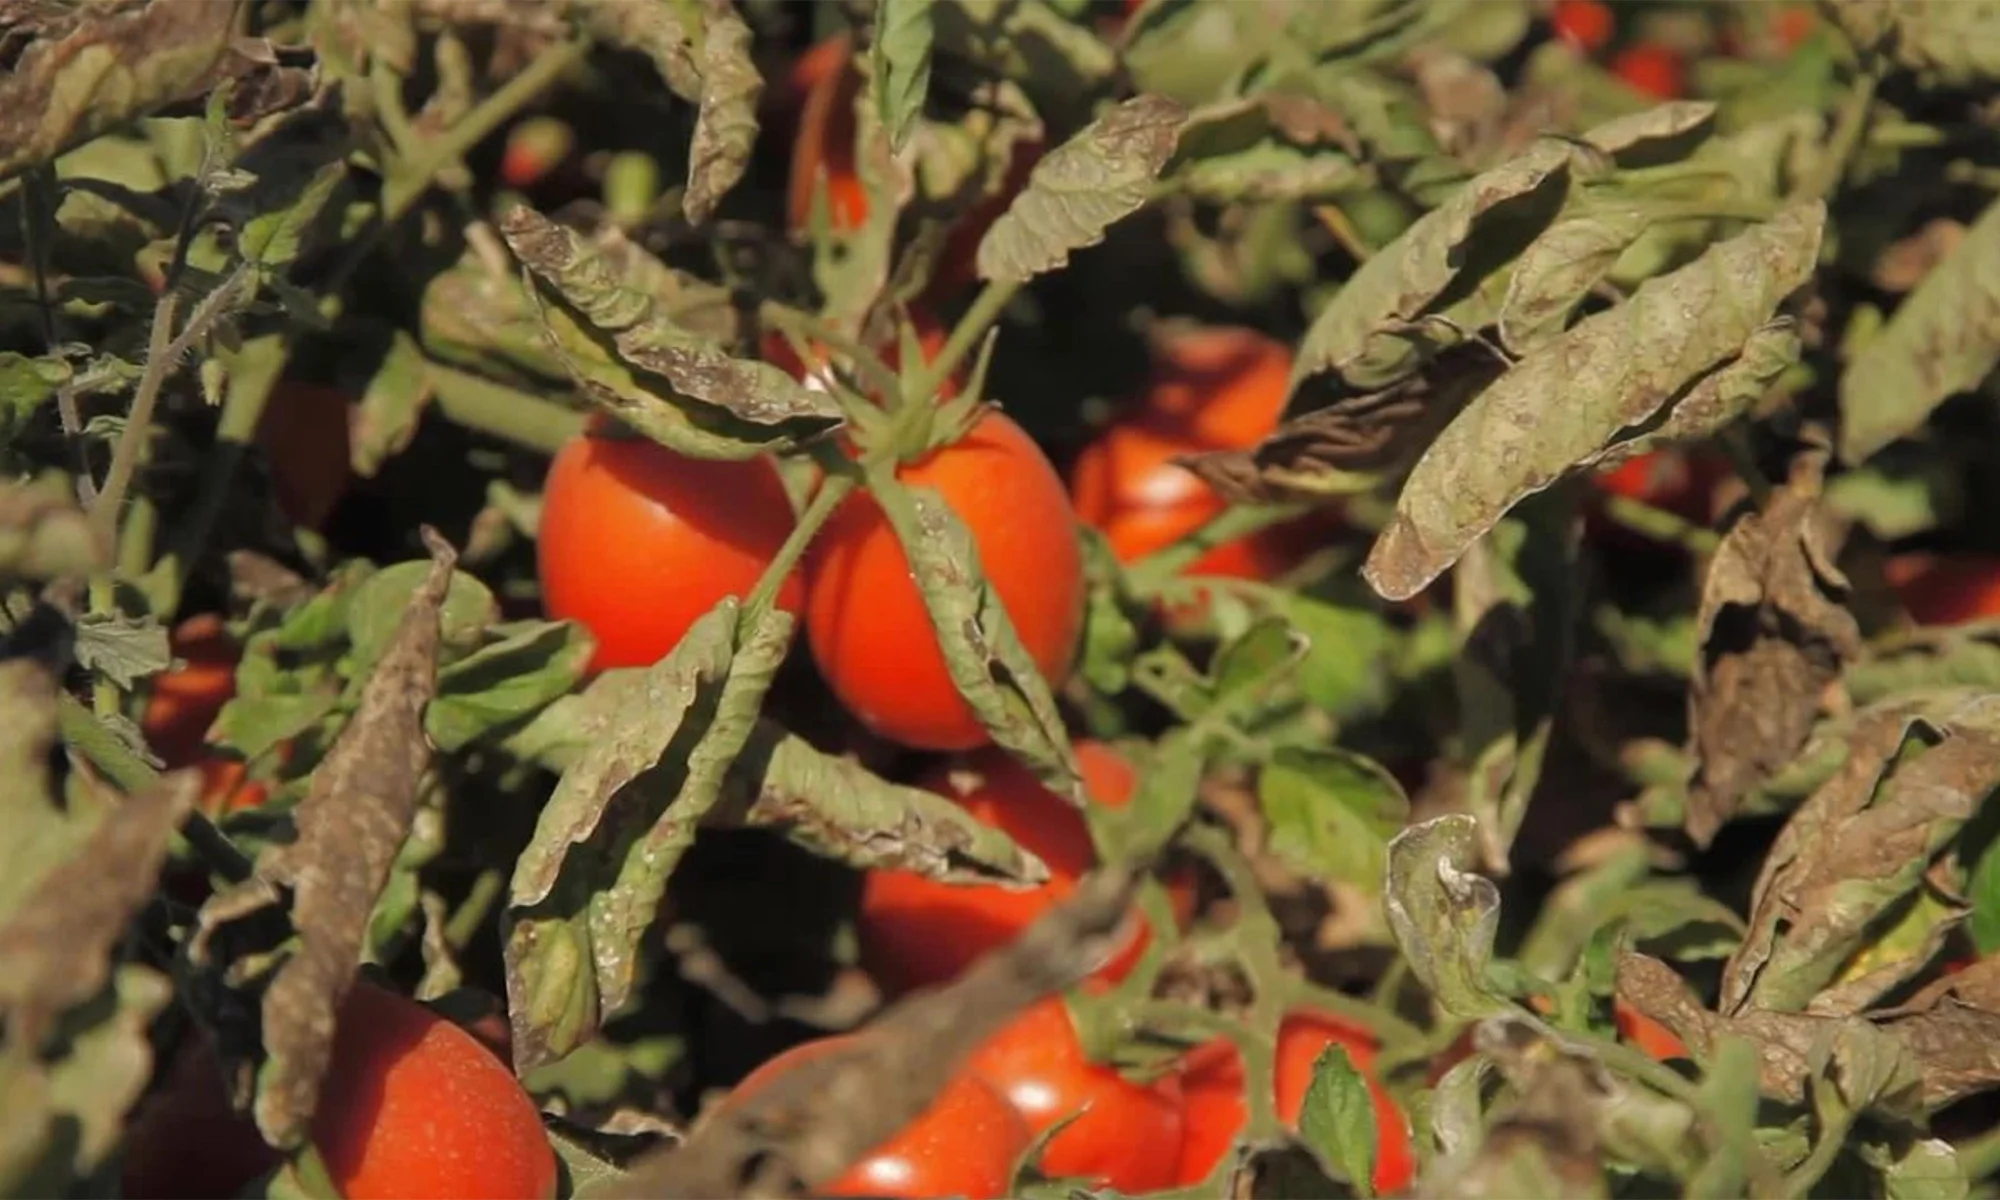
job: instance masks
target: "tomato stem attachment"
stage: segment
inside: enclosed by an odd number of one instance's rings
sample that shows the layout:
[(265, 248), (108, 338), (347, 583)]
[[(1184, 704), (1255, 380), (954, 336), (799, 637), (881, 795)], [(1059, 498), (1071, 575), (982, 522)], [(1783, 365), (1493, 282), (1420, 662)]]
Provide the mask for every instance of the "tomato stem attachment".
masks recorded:
[(808, 449), (824, 471), (824, 480), (775, 554), (742, 608), (738, 626), (739, 630), (753, 629), (769, 610), (783, 581), (797, 566), (813, 539), (859, 481), (854, 467), (831, 442), (821, 438)]

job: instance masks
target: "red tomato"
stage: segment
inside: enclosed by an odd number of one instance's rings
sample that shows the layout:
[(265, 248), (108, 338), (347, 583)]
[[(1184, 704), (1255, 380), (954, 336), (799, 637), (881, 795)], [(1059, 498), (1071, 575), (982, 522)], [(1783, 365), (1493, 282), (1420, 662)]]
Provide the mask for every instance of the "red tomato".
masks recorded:
[[(1033, 1139), (1025, 1122), (996, 1086), (974, 1073), (961, 1073), (947, 1084), (928, 1109), (835, 1180), (816, 1189), (814, 1195), (898, 1197), (959, 1196), (971, 1200), (1007, 1196), (1011, 1189), (1015, 1164)], [(726, 1109), (754, 1095), (791, 1069), (852, 1041), (855, 1035), (843, 1035), (806, 1042), (767, 1061), (740, 1082), (722, 1104)]]
[(574, 131), (568, 123), (556, 117), (538, 116), (518, 123), (509, 131), (499, 170), (501, 181), (511, 188), (526, 189), (540, 181), (568, 158), (575, 144)]
[(1559, 38), (1581, 53), (1590, 54), (1602, 49), (1610, 40), (1615, 31), (1616, 19), (1610, 8), (1599, 0), (1557, 0), (1551, 14), (1552, 23)]
[[(1329, 1046), (1340, 1045), (1367, 1080), (1379, 1133), (1373, 1183), (1378, 1194), (1399, 1191), (1415, 1176), (1415, 1161), (1407, 1119), (1373, 1073), (1377, 1045), (1368, 1033), (1323, 1014), (1295, 1011), (1281, 1023), (1275, 1061), (1275, 1101), (1280, 1119), (1294, 1131), (1317, 1059)], [(1183, 1186), (1203, 1182), (1230, 1149), (1247, 1118), (1242, 1063), (1234, 1043), (1219, 1037), (1189, 1054), (1183, 1077), (1187, 1129), (1177, 1179)]]
[(1685, 93), (1684, 67), (1680, 56), (1670, 48), (1656, 43), (1639, 43), (1622, 49), (1612, 60), (1611, 71), (1628, 85), (1641, 93), (1662, 101), (1678, 99)]
[(1690, 1052), (1682, 1040), (1662, 1023), (1646, 1015), (1620, 998), (1614, 998), (1613, 1011), (1615, 1025), (1621, 1037), (1654, 1059), (1663, 1062), (1678, 1058), (1691, 1058)]
[(837, 35), (811, 50), (802, 66), (810, 79), (791, 162), (788, 196), (788, 220), (793, 230), (804, 229), (810, 225), (816, 194), (824, 180), (832, 229), (843, 232), (859, 228), (867, 220), (868, 198), (866, 188), (859, 177), (854, 154), (856, 130), (854, 105), (864, 81), (853, 61), (848, 37)]
[(289, 380), (281, 381), (268, 397), (257, 432), (257, 442), (269, 461), (274, 491), (281, 511), (296, 526), (315, 529), (321, 526), (347, 492), (350, 481), (351, 432), (349, 399), (344, 391), (322, 384)]
[[(334, 1185), (346, 1200), (445, 1200), (554, 1198), (558, 1169), (537, 1109), (508, 1068), (474, 1037), (415, 1002), (366, 982), (357, 982), (340, 1010), (335, 1042), (310, 1133)], [(211, 1046), (191, 1044), (194, 1061), (177, 1065), (162, 1090), (135, 1116), (124, 1167), (126, 1194), (132, 1198), (229, 1195), (277, 1163), (247, 1116), (230, 1111)]]
[(1067, 1006), (1060, 996), (1051, 996), (1030, 1007), (973, 1054), (966, 1067), (1001, 1089), (1037, 1136), (1064, 1118), (1076, 1117), (1046, 1143), (1040, 1165), (1050, 1176), (1081, 1177), (1092, 1189), (1114, 1188), (1129, 1195), (1172, 1187), (1177, 1164), (1174, 1151), (1183, 1137), (1180, 1085), (1172, 1076), (1144, 1085), (1086, 1057)]
[[(1048, 864), (1051, 880), (1034, 889), (949, 885), (901, 870), (872, 871), (866, 877), (857, 917), (862, 963), (886, 994), (895, 995), (955, 979), (986, 953), (1014, 939), (1027, 926), (1074, 890), (1078, 878), (1096, 864), (1095, 850), (1084, 817), (1046, 787), (1008, 753), (991, 747), (974, 752), (957, 766), (940, 765), (918, 784), (953, 800), (984, 823), (1000, 828)], [(1108, 746), (1084, 740), (1075, 746), (1087, 793), (1094, 803), (1117, 809), (1128, 803), (1137, 781), (1133, 767)], [(1098, 978), (1115, 981), (1130, 972), (1151, 938), (1136, 914), (1129, 940), (1098, 972)], [(1194, 896), (1190, 881), (1181, 878), (1169, 884), (1178, 919), (1185, 923), (1192, 914)]]
[(1008, 210), (1014, 199), (1026, 186), (1044, 148), (1040, 139), (1016, 141), (1011, 148), (1009, 162), (998, 191), (979, 200), (959, 216), (940, 251), (933, 277), (923, 292), (926, 302), (939, 305), (976, 279), (976, 257), (979, 245), (994, 223)]
[(222, 618), (215, 614), (199, 614), (183, 621), (169, 633), (170, 652), (186, 664), (155, 677), (140, 723), (149, 744), (169, 769), (194, 765), (208, 754), (206, 735), (223, 706), (235, 695), (235, 666), (241, 650), (227, 632)]
[(1887, 580), (1912, 619), (1920, 625), (1955, 625), (2000, 616), (2000, 557), (1970, 554), (1939, 556), (1922, 552), (1895, 556), (1884, 565)]
[[(986, 743), (988, 736), (953, 684), (902, 547), (873, 497), (857, 492), (839, 507), (808, 553), (807, 626), (819, 671), (849, 711), (876, 734), (922, 750), (964, 750)], [(1061, 687), (1073, 664), (1082, 623), (1085, 585), (1075, 514), (1057, 474), (1042, 451), (1011, 418), (989, 409), (961, 440), (897, 469), (904, 483), (935, 489), (970, 531), (985, 572), (1031, 657), (1053, 687)]]
[(1139, 408), (1160, 431), (1200, 449), (1242, 449), (1255, 445), (1276, 428), (1289, 395), (1292, 354), (1286, 346), (1254, 330), (1238, 327), (1215, 327), (1178, 332), (1158, 347), (1148, 390)]
[[(694, 622), (727, 596), (748, 597), (795, 524), (793, 509), (775, 466), (765, 458), (731, 462), (688, 458), (647, 439), (603, 436), (593, 428), (568, 443), (555, 457), (547, 477), (538, 544), (538, 564), (545, 608), (552, 618), (579, 620), (598, 642), (591, 669), (650, 665), (670, 653)], [(778, 606), (795, 613), (803, 606), (802, 584), (795, 573), (779, 588)]]

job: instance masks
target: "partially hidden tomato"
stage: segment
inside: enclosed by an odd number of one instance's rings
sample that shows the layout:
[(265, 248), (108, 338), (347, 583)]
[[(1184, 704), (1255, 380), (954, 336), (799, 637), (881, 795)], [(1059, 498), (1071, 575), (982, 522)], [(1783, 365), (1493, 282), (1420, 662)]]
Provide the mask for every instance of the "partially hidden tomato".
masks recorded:
[(139, 723), (148, 743), (169, 770), (193, 767), (201, 772), (200, 807), (211, 815), (257, 807), (269, 797), (265, 784), (247, 779), (247, 765), (212, 748), (205, 739), (223, 707), (235, 695), (235, 670), (240, 651), (217, 614), (200, 614), (182, 621), (169, 635), (170, 652), (184, 664), (155, 677)]
[[(863, 964), (884, 992), (893, 995), (955, 979), (985, 954), (1011, 941), (1032, 922), (1073, 891), (1079, 878), (1096, 864), (1095, 850), (1084, 818), (1005, 751), (988, 746), (956, 764), (943, 764), (918, 781), (920, 786), (947, 797), (985, 824), (997, 827), (1044, 861), (1050, 872), (1049, 882), (1031, 889), (945, 884), (902, 870), (873, 870), (865, 879), (858, 914), (858, 937)], [(1079, 741), (1074, 748), (1090, 801), (1108, 808), (1124, 807), (1134, 791), (1137, 776), (1129, 763), (1112, 748), (1094, 741)], [(1096, 974), (1098, 978), (1115, 981), (1130, 972), (1150, 940), (1148, 929), (1135, 913), (1127, 941)], [(1190, 881), (1176, 878), (1168, 884), (1178, 918), (1184, 923), (1191, 914), (1194, 898)]]
[(1685, 94), (1685, 69), (1681, 56), (1669, 47), (1657, 43), (1641, 42), (1622, 49), (1611, 59), (1610, 70), (1620, 79), (1638, 92), (1661, 101), (1679, 99)]
[(1599, 0), (1557, 0), (1551, 12), (1551, 21), (1558, 38), (1583, 54), (1595, 53), (1609, 43), (1615, 31), (1616, 19), (1608, 5)]
[[(1226, 509), (1226, 501), (1193, 472), (1171, 461), (1177, 456), (1254, 447), (1276, 429), (1289, 393), (1291, 354), (1285, 346), (1249, 329), (1221, 328), (1181, 333), (1166, 340), (1159, 350), (1147, 392), (1138, 408), (1110, 424), (1079, 456), (1071, 470), (1071, 493), (1080, 518), (1105, 534), (1116, 557), (1130, 563), (1199, 529)], [(1268, 580), (1296, 563), (1325, 534), (1326, 518), (1309, 517), (1213, 547), (1183, 572), (1189, 576)]]
[(268, 395), (255, 438), (269, 461), (272, 484), (280, 510), (296, 526), (315, 529), (321, 526), (347, 492), (351, 481), (351, 417), (348, 393), (326, 384), (284, 379)]
[(802, 80), (807, 86), (791, 161), (787, 210), (790, 227), (804, 230), (811, 222), (816, 196), (823, 186), (826, 191), (829, 219), (834, 231), (857, 230), (867, 219), (868, 197), (853, 156), (856, 131), (854, 105), (864, 81), (852, 58), (851, 41), (842, 33), (813, 48), (805, 57)]
[(1065, 1118), (1074, 1118), (1044, 1144), (1040, 1169), (1049, 1176), (1082, 1178), (1093, 1189), (1114, 1188), (1129, 1195), (1172, 1186), (1184, 1127), (1180, 1083), (1174, 1075), (1143, 1084), (1087, 1057), (1065, 1001), (1055, 995), (1031, 1005), (972, 1055), (965, 1070), (982, 1076), (1001, 1089), (1037, 1136)]
[(1684, 1042), (1662, 1023), (1645, 1014), (1621, 998), (1615, 998), (1613, 1006), (1614, 1023), (1621, 1037), (1657, 1061), (1691, 1058), (1690, 1053)]
[(2000, 557), (1976, 554), (1938, 555), (1918, 552), (1894, 556), (1884, 565), (1886, 580), (1913, 621), (1924, 626), (1956, 625), (2000, 616)]
[[(559, 450), (547, 475), (538, 540), (538, 566), (545, 609), (552, 618), (578, 620), (597, 641), (592, 670), (650, 665), (670, 653), (693, 624), (726, 596), (748, 597), (795, 525), (795, 513), (775, 466), (766, 458), (727, 462), (686, 457), (647, 439), (613, 436), (596, 423)], [(803, 608), (803, 586), (795, 571), (781, 584), (776, 603), (790, 613)]]
[[(972, 1200), (1008, 1196), (1015, 1165), (1032, 1140), (1027, 1124), (996, 1086), (974, 1072), (955, 1075), (926, 1110), (834, 1180), (813, 1190), (819, 1196), (931, 1197), (957, 1196)], [(741, 1080), (722, 1103), (725, 1110), (754, 1096), (790, 1070), (855, 1040), (854, 1034), (810, 1040), (774, 1057)]]
[[(333, 1183), (345, 1200), (547, 1200), (557, 1193), (557, 1166), (536, 1106), (508, 1068), (472, 1035), (413, 1001), (364, 981), (356, 983), (340, 1008), (335, 1041), (309, 1133)], [(140, 1198), (228, 1195), (277, 1164), (277, 1155), (264, 1146), (248, 1116), (230, 1110), (212, 1047), (205, 1040), (188, 1044), (189, 1061), (177, 1061), (165, 1085), (135, 1115), (124, 1162), (125, 1195)]]
[(515, 125), (508, 133), (499, 170), (501, 181), (511, 188), (524, 189), (531, 187), (549, 175), (569, 157), (575, 146), (575, 132), (567, 122), (552, 116), (543, 115), (526, 119)]
[[(1293, 1012), (1282, 1020), (1274, 1066), (1274, 1100), (1280, 1120), (1294, 1130), (1319, 1056), (1330, 1046), (1340, 1046), (1367, 1081), (1377, 1127), (1376, 1158), (1372, 1183), (1379, 1194), (1403, 1189), (1415, 1175), (1415, 1159), (1408, 1119), (1374, 1074), (1377, 1044), (1370, 1034), (1329, 1016), (1311, 1012)], [(1187, 1131), (1178, 1167), (1178, 1182), (1184, 1186), (1203, 1183), (1228, 1152), (1248, 1117), (1242, 1061), (1234, 1042), (1219, 1037), (1189, 1053), (1182, 1076)]]
[[(955, 686), (903, 549), (874, 497), (858, 492), (845, 500), (813, 542), (807, 556), (806, 625), (815, 662), (833, 692), (861, 723), (879, 735), (917, 749), (964, 750), (988, 743), (989, 737)], [(988, 409), (959, 440), (899, 466), (896, 476), (906, 484), (934, 489), (965, 525), (977, 549), (981, 566), (1029, 654), (1051, 686), (1060, 688), (1073, 666), (1084, 613), (1085, 581), (1076, 518), (1060, 478), (1039, 446), (1009, 417)]]

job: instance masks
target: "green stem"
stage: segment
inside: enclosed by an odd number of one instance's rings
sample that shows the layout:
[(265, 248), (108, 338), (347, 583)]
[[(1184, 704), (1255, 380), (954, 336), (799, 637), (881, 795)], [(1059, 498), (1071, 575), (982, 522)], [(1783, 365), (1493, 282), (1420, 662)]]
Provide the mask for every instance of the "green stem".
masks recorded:
[(1704, 557), (1713, 553), (1720, 543), (1720, 536), (1712, 530), (1695, 524), (1671, 512), (1629, 497), (1607, 493), (1603, 498), (1603, 512), (1608, 519), (1647, 538), (1681, 547), (1693, 556)]
[(576, 41), (554, 48), (534, 59), (524, 70), (486, 98), (443, 133), (421, 142), (415, 155), (402, 161), (384, 187), (382, 220), (385, 225), (395, 224), (430, 186), (440, 171), (457, 161), (540, 94), (568, 69), (582, 61), (589, 48), (588, 41)]
[(1791, 196), (1794, 202), (1830, 199), (1842, 180), (1853, 157), (1863, 140), (1879, 81), (1878, 73), (1872, 69), (1863, 73), (1845, 99), (1837, 116), (1835, 126), (1819, 159)]
[(1832, 1167), (1847, 1144), (1847, 1137), (1854, 1123), (1852, 1114), (1845, 1114), (1842, 1119), (1824, 1126), (1805, 1160), (1784, 1176), (1778, 1195), (1783, 1200), (1806, 1197), (1812, 1194), (1815, 1187)]
[(974, 300), (937, 355), (917, 377), (917, 387), (914, 394), (921, 397), (935, 396), (994, 323), (1021, 288), (1020, 282), (996, 281), (987, 284)]
[(140, 451), (150, 431), (152, 415), (160, 391), (173, 365), (168, 352), (174, 341), (174, 325), (179, 306), (178, 295), (170, 288), (157, 302), (148, 341), (147, 361), (124, 427), (115, 448), (109, 472), (91, 515), (99, 537), (107, 544), (114, 544), (118, 513), (137, 468)]
[(434, 386), (439, 409), (459, 425), (551, 456), (584, 429), (585, 414), (474, 375), (431, 362), (426, 364), (427, 377)]
[(1210, 550), (1297, 516), (1301, 510), (1298, 506), (1250, 506), (1230, 506), (1199, 528), (1166, 547), (1142, 558), (1127, 570), (1126, 577), (1133, 590), (1141, 596), (1151, 596), (1166, 586), (1168, 582)]
[(741, 614), (739, 629), (753, 628), (770, 608), (782, 583), (796, 567), (815, 536), (858, 482), (857, 476), (850, 470), (830, 471), (745, 602)]
[(445, 942), (455, 951), (462, 952), (479, 932), (507, 884), (506, 877), (497, 869), (489, 869), (480, 873), (471, 884), (465, 899), (447, 920), (444, 931)]

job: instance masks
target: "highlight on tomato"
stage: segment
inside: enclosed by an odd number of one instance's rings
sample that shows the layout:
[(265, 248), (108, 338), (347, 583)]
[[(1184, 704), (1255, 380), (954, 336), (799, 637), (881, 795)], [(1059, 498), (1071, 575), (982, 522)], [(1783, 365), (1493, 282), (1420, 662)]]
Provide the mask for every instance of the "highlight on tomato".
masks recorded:
[[(1276, 429), (1288, 398), (1292, 358), (1288, 347), (1250, 329), (1223, 327), (1177, 332), (1159, 344), (1149, 388), (1135, 410), (1111, 423), (1076, 459), (1070, 477), (1071, 495), (1082, 520), (1104, 533), (1116, 557), (1127, 562), (1139, 559), (1197, 530), (1224, 511), (1227, 502), (1197, 475), (1172, 461), (1178, 455), (1253, 448)], [(1183, 572), (1188, 576), (1268, 580), (1297, 564), (1327, 527), (1326, 517), (1309, 517), (1213, 547)]]
[[(893, 996), (955, 979), (985, 954), (1009, 942), (1074, 889), (1080, 877), (1096, 865), (1095, 849), (1084, 817), (1005, 751), (990, 746), (932, 769), (917, 785), (949, 798), (984, 823), (1001, 829), (1049, 866), (1050, 880), (1032, 889), (941, 883), (904, 870), (878, 870), (867, 873), (859, 906), (857, 931), (862, 963), (885, 993)], [(1089, 801), (1111, 809), (1125, 806), (1135, 790), (1136, 772), (1125, 758), (1106, 744), (1085, 740), (1074, 747)], [(1099, 969), (1096, 978), (1114, 982), (1129, 973), (1151, 940), (1148, 927), (1135, 911), (1126, 940)], [(1181, 877), (1168, 883), (1178, 920), (1184, 924), (1192, 915), (1194, 897), (1191, 881)]]
[[(913, 748), (940, 751), (969, 750), (991, 740), (956, 688), (902, 546), (873, 496), (859, 490), (841, 504), (806, 553), (806, 628), (819, 672), (849, 712), (875, 734)], [(933, 489), (965, 525), (978, 551), (980, 564), (1031, 658), (1052, 688), (1061, 688), (1075, 661), (1084, 613), (1085, 583), (1076, 516), (1060, 478), (1041, 447), (1009, 417), (988, 408), (960, 439), (900, 465), (895, 474), (905, 484)]]
[(1945, 626), (1963, 624), (2000, 616), (2000, 556), (1977, 554), (1937, 555), (1918, 551), (1894, 556), (1883, 566), (1886, 580), (1911, 619), (1921, 626)]
[[(795, 514), (777, 469), (768, 458), (728, 461), (692, 458), (644, 438), (624, 435), (602, 419), (595, 419), (555, 455), (546, 478), (536, 558), (545, 609), (551, 618), (576, 620), (597, 642), (590, 669), (648, 666), (669, 654), (696, 621), (726, 596), (748, 597), (795, 526)], [(795, 614), (804, 606), (803, 584), (795, 571), (780, 586), (775, 603)]]
[[(995, 1085), (976, 1073), (963, 1072), (953, 1077), (922, 1114), (870, 1151), (836, 1179), (813, 1190), (816, 1196), (913, 1197), (959, 1196), (971, 1200), (986, 1200), (1010, 1195), (1015, 1166), (1032, 1141), (1027, 1123)], [(859, 1034), (820, 1038), (798, 1045), (766, 1061), (737, 1084), (721, 1104), (725, 1111), (750, 1099), (792, 1069), (853, 1042)]]
[[(467, 1032), (412, 1000), (365, 981), (357, 981), (340, 1009), (334, 1045), (309, 1134), (336, 1189), (349, 1200), (552, 1200), (557, 1191), (557, 1165), (536, 1106), (506, 1065)], [(143, 1102), (129, 1131), (123, 1168), (124, 1194), (134, 1200), (230, 1195), (278, 1164), (278, 1154), (263, 1143), (250, 1117), (230, 1109), (214, 1047), (203, 1037), (185, 1043), (162, 1088)]]
[[(1316, 1063), (1327, 1047), (1340, 1046), (1367, 1082), (1376, 1121), (1377, 1143), (1372, 1184), (1379, 1195), (1402, 1190), (1415, 1176), (1416, 1161), (1408, 1119), (1374, 1073), (1378, 1044), (1371, 1034), (1327, 1014), (1301, 1010), (1287, 1015), (1281, 1023), (1274, 1065), (1274, 1099), (1280, 1121), (1295, 1131)], [(1186, 1129), (1177, 1175), (1179, 1185), (1190, 1186), (1204, 1182), (1226, 1156), (1249, 1117), (1242, 1057), (1234, 1042), (1220, 1036), (1188, 1053), (1182, 1075)]]
[(349, 393), (332, 385), (288, 378), (275, 386), (266, 400), (255, 437), (269, 464), (273, 489), (281, 512), (297, 527), (319, 529), (346, 495), (351, 483), (352, 416)]
[(1080, 1178), (1092, 1189), (1114, 1188), (1129, 1195), (1172, 1187), (1178, 1163), (1173, 1149), (1180, 1145), (1185, 1127), (1180, 1082), (1174, 1074), (1143, 1083), (1087, 1056), (1067, 1005), (1061, 996), (1051, 996), (1029, 1007), (973, 1053), (965, 1068), (1000, 1088), (1037, 1137), (1064, 1119), (1071, 1119), (1044, 1144), (1039, 1166), (1046, 1176)]

